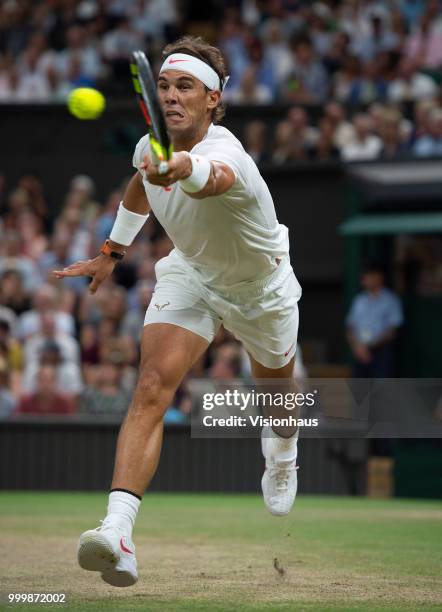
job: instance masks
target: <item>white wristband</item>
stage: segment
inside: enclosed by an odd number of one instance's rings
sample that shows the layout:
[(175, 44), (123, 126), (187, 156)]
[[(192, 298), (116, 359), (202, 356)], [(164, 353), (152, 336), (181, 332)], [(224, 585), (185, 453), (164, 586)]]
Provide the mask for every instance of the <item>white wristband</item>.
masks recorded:
[(201, 191), (207, 183), (211, 169), (211, 164), (204, 156), (189, 154), (192, 165), (192, 172), (190, 176), (179, 181), (180, 186), (185, 192), (194, 193)]
[(131, 245), (133, 241), (145, 223), (149, 216), (149, 214), (143, 215), (130, 211), (124, 207), (123, 203), (121, 201), (117, 214), (110, 236), (112, 241), (125, 246)]

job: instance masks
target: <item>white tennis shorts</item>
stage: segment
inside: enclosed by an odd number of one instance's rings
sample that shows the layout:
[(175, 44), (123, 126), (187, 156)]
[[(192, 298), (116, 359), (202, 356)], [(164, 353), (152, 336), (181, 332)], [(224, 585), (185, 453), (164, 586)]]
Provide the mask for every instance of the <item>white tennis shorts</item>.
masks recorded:
[(203, 337), (210, 343), (215, 336), (221, 324), (237, 338), (257, 362), (269, 368), (276, 369), (285, 366), (295, 356), (299, 321), (298, 302), (301, 296), (301, 288), (295, 276), (288, 256), (282, 259), (278, 267), (265, 279), (253, 282), (231, 292), (220, 293), (211, 289), (202, 283), (193, 269), (182, 258), (174, 249), (170, 255), (160, 260), (155, 267), (157, 282), (154, 293), (146, 313), (144, 324), (169, 323), (189, 330)]

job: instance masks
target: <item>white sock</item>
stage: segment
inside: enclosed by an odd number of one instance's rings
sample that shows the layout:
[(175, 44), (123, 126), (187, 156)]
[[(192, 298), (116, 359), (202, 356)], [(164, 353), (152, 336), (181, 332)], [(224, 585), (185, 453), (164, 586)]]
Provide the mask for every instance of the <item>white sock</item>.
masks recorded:
[(283, 461), (295, 461), (297, 457), (297, 444), (299, 433), (299, 428), (294, 435), (288, 438), (284, 438), (275, 433), (270, 427), (265, 427), (263, 431), (263, 436), (267, 438), (267, 452), (276, 462)]
[(112, 491), (109, 495), (109, 500), (107, 514), (104, 523), (119, 526), (126, 530), (131, 535), (139, 507), (141, 502), (137, 497), (129, 493), (122, 491)]

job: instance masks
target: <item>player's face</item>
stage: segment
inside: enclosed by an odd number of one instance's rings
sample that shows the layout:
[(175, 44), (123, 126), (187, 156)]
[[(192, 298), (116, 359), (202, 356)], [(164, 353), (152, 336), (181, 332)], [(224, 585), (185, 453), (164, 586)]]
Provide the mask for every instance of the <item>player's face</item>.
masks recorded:
[(219, 99), (219, 92), (207, 91), (202, 82), (187, 73), (173, 70), (162, 72), (158, 80), (158, 93), (161, 106), (165, 116), (167, 127), (172, 137), (188, 134), (190, 135), (200, 129), (211, 115), (212, 110), (216, 107)]

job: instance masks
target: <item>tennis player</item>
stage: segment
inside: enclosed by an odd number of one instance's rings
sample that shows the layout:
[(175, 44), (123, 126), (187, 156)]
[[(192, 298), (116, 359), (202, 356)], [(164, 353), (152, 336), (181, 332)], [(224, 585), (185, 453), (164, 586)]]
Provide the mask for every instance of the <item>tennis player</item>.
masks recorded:
[[(163, 416), (184, 376), (205, 351), (222, 324), (241, 341), (250, 356), (253, 375), (257, 379), (292, 379), (298, 331), (298, 301), (302, 292), (290, 264), (288, 228), (278, 223), (271, 195), (254, 162), (231, 132), (217, 124), (224, 114), (221, 98), (227, 77), (221, 51), (198, 38), (186, 37), (165, 48), (158, 80), (158, 94), (175, 151), (165, 174), (159, 174), (149, 155), (149, 136), (143, 137), (136, 146), (133, 161), (136, 172), (129, 183), (109, 238), (95, 259), (74, 264), (54, 274), (59, 278), (83, 275), (91, 277), (90, 291), (94, 293), (102, 282), (109, 276), (153, 211), (176, 247), (155, 265), (157, 281), (154, 295), (147, 310), (142, 334), (139, 378), (129, 410), (119, 433), (114, 472), (107, 514), (101, 526), (81, 534), (77, 558), (82, 568), (100, 572), (104, 581), (115, 586), (130, 586), (138, 580), (132, 531), (142, 497), (157, 468), (162, 441)], [(277, 434), (269, 429), (262, 436), (266, 468), (262, 482), (265, 505), (273, 515), (286, 515), (292, 507), (296, 494), (297, 430)]]

